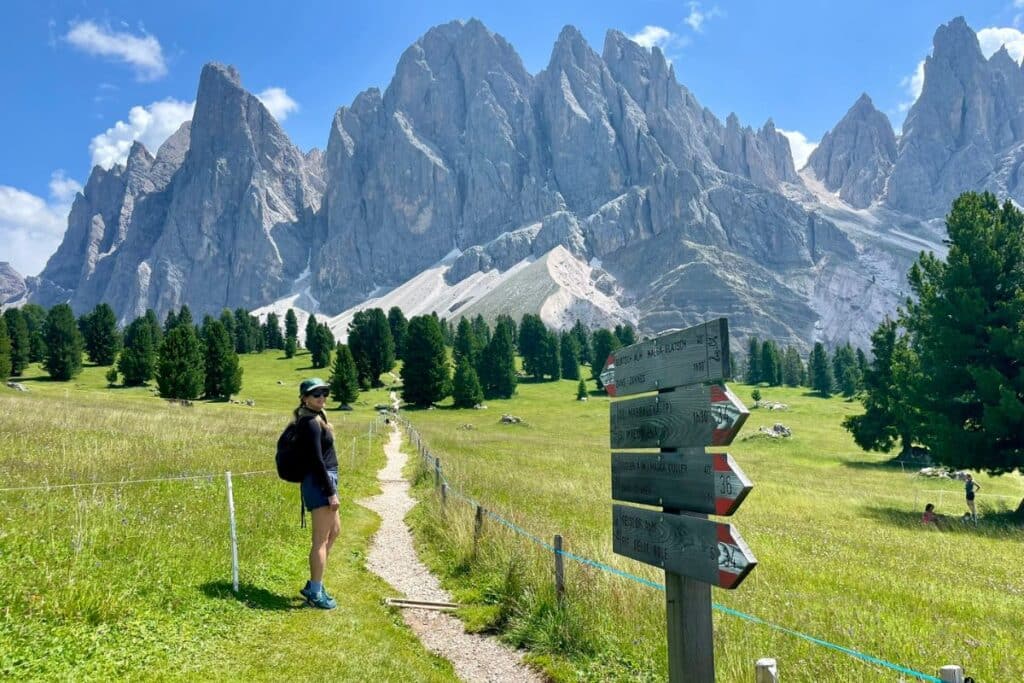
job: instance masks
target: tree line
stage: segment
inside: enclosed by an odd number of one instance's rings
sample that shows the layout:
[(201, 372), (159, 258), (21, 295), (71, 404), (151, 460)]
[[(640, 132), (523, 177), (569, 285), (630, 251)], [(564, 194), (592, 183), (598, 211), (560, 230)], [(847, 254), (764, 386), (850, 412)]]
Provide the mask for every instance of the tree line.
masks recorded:
[(789, 345), (783, 351), (774, 340), (761, 340), (755, 336), (749, 338), (746, 362), (741, 374), (747, 383), (755, 385), (766, 384), (770, 386), (809, 387), (825, 398), (838, 392), (846, 397), (852, 397), (862, 390), (868, 362), (864, 352), (848, 343), (835, 348), (831, 357), (821, 342), (815, 343), (805, 362), (795, 346)]

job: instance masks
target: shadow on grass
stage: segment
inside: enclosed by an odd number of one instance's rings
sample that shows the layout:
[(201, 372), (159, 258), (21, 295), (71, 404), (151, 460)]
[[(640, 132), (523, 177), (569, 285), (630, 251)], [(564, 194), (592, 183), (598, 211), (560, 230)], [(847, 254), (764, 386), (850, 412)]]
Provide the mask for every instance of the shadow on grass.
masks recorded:
[(856, 460), (842, 460), (842, 466), (854, 469), (881, 469), (905, 471), (911, 473), (915, 473), (922, 468), (932, 466), (934, 463), (928, 458), (897, 456), (884, 460), (878, 461)]
[[(962, 517), (940, 515), (940, 520), (937, 527), (939, 531), (946, 533), (959, 533), (993, 535), (1011, 534), (1024, 536), (1024, 517), (1010, 510), (986, 511), (978, 519), (976, 523)], [(918, 529), (925, 533), (935, 531), (921, 523), (922, 510), (910, 510), (886, 506), (864, 506), (864, 512), (871, 518), (899, 527)]]
[(225, 581), (207, 582), (201, 586), (201, 590), (209, 598), (234, 600), (243, 603), (247, 608), (266, 611), (287, 611), (302, 608), (304, 604), (299, 596), (293, 597), (283, 596), (269, 591), (263, 588), (247, 583), (240, 583), (238, 594), (234, 593), (231, 582)]

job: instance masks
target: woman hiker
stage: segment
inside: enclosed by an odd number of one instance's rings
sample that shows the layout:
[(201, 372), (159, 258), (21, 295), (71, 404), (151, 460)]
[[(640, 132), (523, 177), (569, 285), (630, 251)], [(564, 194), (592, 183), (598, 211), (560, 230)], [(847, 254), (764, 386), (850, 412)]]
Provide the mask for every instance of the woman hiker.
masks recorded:
[(979, 484), (973, 480), (972, 474), (967, 474), (965, 482), (965, 491), (967, 507), (968, 507), (971, 515), (971, 519), (976, 522), (977, 520), (975, 498), (975, 492), (981, 488)]
[(312, 542), (309, 557), (310, 579), (300, 592), (310, 606), (322, 609), (332, 609), (336, 607), (336, 602), (323, 587), (323, 577), (330, 550), (340, 531), (338, 487), (338, 461), (334, 446), (333, 429), (323, 410), (329, 393), (329, 385), (317, 376), (302, 381), (299, 388), (300, 404), (294, 411), (294, 420), (299, 426), (299, 442), (307, 454), (310, 470), (299, 486), (305, 507), (311, 511), (312, 521)]

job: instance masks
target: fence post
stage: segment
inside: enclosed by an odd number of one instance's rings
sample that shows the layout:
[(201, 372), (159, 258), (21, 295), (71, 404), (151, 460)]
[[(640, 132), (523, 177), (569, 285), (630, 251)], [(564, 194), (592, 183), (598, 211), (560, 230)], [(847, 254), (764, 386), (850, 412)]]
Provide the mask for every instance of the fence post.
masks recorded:
[(778, 683), (778, 674), (777, 663), (774, 658), (759, 658), (756, 663), (756, 672), (755, 683)]
[(963, 669), (957, 665), (947, 665), (942, 667), (939, 672), (939, 677), (943, 683), (964, 683)]
[(233, 591), (238, 594), (239, 588), (239, 576), (235, 511), (233, 499), (233, 492), (231, 472), (225, 472), (226, 480), (229, 516), (230, 533), (232, 557), (232, 571)]
[(441, 462), (439, 458), (434, 460), (435, 470), (435, 487), (439, 487), (441, 478)]
[(556, 599), (560, 605), (564, 597), (564, 568), (562, 550), (562, 546), (563, 540), (561, 535), (555, 534), (554, 539), (555, 580)]
[(482, 531), (483, 519), (483, 508), (478, 504), (476, 504), (474, 524), (473, 545), (473, 556), (475, 557), (477, 553), (478, 540)]
[(441, 483), (441, 492), (442, 512), (443, 514), (447, 501), (447, 483)]

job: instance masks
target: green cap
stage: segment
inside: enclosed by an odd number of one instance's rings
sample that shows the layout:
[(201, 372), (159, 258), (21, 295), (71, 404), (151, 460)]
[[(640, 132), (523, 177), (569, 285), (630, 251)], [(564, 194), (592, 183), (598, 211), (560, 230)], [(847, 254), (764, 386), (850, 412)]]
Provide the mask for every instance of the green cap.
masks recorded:
[(318, 377), (312, 377), (302, 381), (299, 388), (300, 390), (300, 397), (304, 396), (317, 389), (322, 388), (329, 388), (329, 385), (322, 379)]

